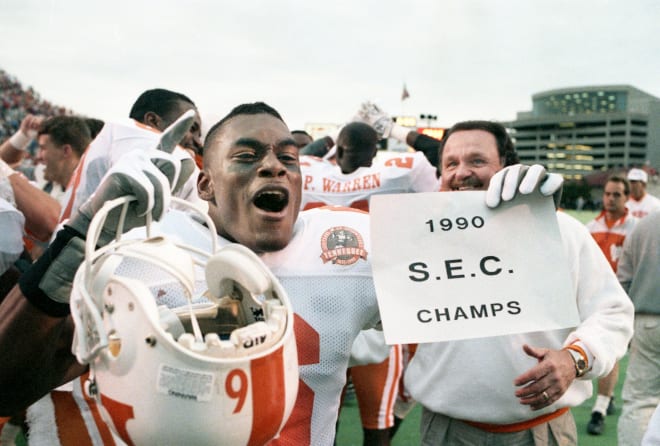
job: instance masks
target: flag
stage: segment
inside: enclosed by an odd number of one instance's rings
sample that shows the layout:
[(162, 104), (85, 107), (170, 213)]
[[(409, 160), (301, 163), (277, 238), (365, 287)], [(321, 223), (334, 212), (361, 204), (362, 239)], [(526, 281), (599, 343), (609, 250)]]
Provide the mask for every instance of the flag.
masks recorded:
[(401, 101), (402, 101), (410, 97), (410, 95), (405, 84), (404, 84), (402, 93), (401, 97)]

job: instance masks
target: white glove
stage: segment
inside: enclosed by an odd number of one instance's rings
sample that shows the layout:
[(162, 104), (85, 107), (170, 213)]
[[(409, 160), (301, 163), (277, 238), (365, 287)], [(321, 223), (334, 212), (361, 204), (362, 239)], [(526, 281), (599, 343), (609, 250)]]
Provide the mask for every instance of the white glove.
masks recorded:
[(175, 195), (183, 188), (190, 176), (196, 168), (195, 162), (187, 150), (175, 150), (190, 128), (193, 125), (196, 113), (191, 109), (182, 114), (162, 132), (159, 143), (155, 149), (173, 154), (179, 162), (181, 171), (178, 182), (173, 184), (172, 191)]
[(502, 201), (509, 201), (513, 199), (518, 192), (522, 194), (529, 194), (538, 189), (541, 194), (545, 196), (554, 195), (555, 205), (558, 207), (562, 189), (563, 178), (560, 174), (548, 173), (544, 167), (538, 164), (528, 166), (520, 164), (515, 165), (508, 166), (499, 171), (491, 178), (486, 197), (486, 205), (492, 208), (499, 206)]
[(360, 121), (364, 122), (372, 126), (376, 131), (381, 139), (389, 137), (394, 123), (390, 115), (381, 110), (377, 105), (368, 101), (361, 104), (361, 105), (354, 119)]
[[(180, 162), (171, 154), (158, 150), (151, 149), (132, 151), (123, 156), (119, 160), (106, 174), (95, 192), (79, 209), (66, 224), (85, 236), (92, 219), (98, 210), (109, 200), (130, 195), (137, 199), (129, 204), (123, 228), (123, 232), (145, 224), (144, 216), (150, 212), (155, 220), (159, 220), (170, 205), (172, 187), (178, 184), (180, 172)], [(117, 208), (109, 213), (99, 237), (99, 245), (104, 245), (110, 242), (116, 235), (121, 209)]]

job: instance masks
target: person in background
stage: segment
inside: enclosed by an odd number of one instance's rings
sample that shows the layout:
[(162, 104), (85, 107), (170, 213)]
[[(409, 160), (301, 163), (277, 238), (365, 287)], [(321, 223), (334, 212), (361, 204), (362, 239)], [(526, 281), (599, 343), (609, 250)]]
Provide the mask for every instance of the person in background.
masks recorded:
[(438, 152), (440, 145), (440, 140), (418, 132), (414, 129), (402, 126), (396, 123), (389, 114), (384, 111), (375, 103), (368, 101), (361, 105), (354, 119), (361, 120), (371, 125), (378, 133), (380, 138), (392, 138), (404, 143), (411, 147), (416, 151), (422, 152), (426, 157), (430, 164), (438, 168), (439, 164)]
[(311, 143), (312, 143), (313, 139), (310, 134), (303, 130), (292, 130), (291, 133), (293, 137), (297, 147), (300, 149), (306, 146)]
[(648, 179), (648, 175), (644, 170), (637, 168), (633, 168), (627, 173), (627, 178), (630, 183), (630, 195), (626, 205), (632, 215), (638, 218), (642, 218), (650, 213), (660, 209), (660, 199), (649, 194), (646, 190)]
[[(625, 238), (630, 234), (638, 220), (630, 214), (626, 206), (630, 191), (630, 185), (626, 179), (617, 175), (609, 177), (605, 185), (603, 195), (603, 210), (596, 218), (587, 223), (587, 227), (610, 264), (615, 274), (617, 270), (617, 264), (621, 255)], [(591, 418), (587, 426), (587, 432), (591, 435), (601, 435), (605, 427), (605, 416), (614, 414), (616, 410), (614, 399), (614, 391), (619, 375), (618, 361), (609, 374), (597, 381), (597, 397), (592, 409)]]
[(144, 147), (149, 147), (157, 142), (160, 133), (170, 125), (183, 113), (189, 110), (194, 110), (194, 122), (175, 151), (182, 158), (181, 152), (187, 153), (194, 163), (184, 162), (183, 166), (192, 173), (178, 196), (188, 201), (194, 201), (201, 204), (195, 189), (195, 180), (201, 160), (202, 146), (200, 139), (201, 135), (201, 118), (194, 102), (182, 93), (160, 88), (154, 88), (142, 92), (132, 105), (129, 114), (129, 120), (125, 122), (109, 123), (103, 126), (92, 143), (75, 173), (70, 195), (62, 212), (61, 220), (65, 220), (95, 191), (104, 175), (115, 162), (127, 152)]
[(646, 432), (642, 440), (641, 446), (660, 446), (660, 405), (658, 405), (655, 410), (651, 419), (648, 424)]
[[(634, 333), (630, 347), (628, 364), (622, 390), (623, 405), (618, 424), (618, 445), (623, 446), (639, 445), (656, 406), (660, 403), (660, 232), (660, 211), (656, 211), (641, 219), (624, 241), (622, 253), (618, 263), (617, 277), (632, 301), (635, 310)], [(657, 429), (654, 436), (658, 437)]]
[(404, 153), (381, 162), (374, 163), (379, 138), (377, 132), (370, 125), (363, 122), (352, 122), (345, 125), (338, 135), (334, 163), (324, 162), (315, 162), (301, 163), (303, 178), (303, 194), (302, 209), (309, 209), (320, 206), (331, 205), (339, 205), (369, 211), (369, 198), (375, 194), (392, 193), (427, 192), (437, 191), (439, 185), (434, 168), (421, 153)]
[(38, 146), (36, 161), (44, 165), (43, 174), (47, 184), (44, 190), (57, 198), (60, 202), (63, 198), (73, 174), (83, 154), (92, 140), (91, 134), (86, 122), (83, 118), (68, 116), (58, 116), (42, 121), (37, 132)]
[(158, 130), (162, 132), (184, 112), (190, 109), (196, 110), (195, 121), (182, 140), (179, 145), (188, 151), (196, 162), (200, 165), (203, 152), (201, 137), (201, 119), (195, 103), (184, 94), (161, 88), (156, 88), (144, 91), (136, 100), (129, 113), (129, 117), (137, 122)]

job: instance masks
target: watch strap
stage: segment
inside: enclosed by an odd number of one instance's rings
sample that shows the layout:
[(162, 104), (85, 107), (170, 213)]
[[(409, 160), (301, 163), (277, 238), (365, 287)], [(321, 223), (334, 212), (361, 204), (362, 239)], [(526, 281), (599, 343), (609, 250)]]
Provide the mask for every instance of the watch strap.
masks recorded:
[[(580, 377), (587, 373), (588, 370), (590, 369), (588, 357), (583, 349), (579, 346), (575, 344), (572, 344), (564, 348), (570, 352), (574, 360), (575, 364), (576, 373), (576, 377)], [(580, 367), (578, 363), (579, 359), (573, 353), (573, 352), (577, 353), (584, 363), (584, 367)]]

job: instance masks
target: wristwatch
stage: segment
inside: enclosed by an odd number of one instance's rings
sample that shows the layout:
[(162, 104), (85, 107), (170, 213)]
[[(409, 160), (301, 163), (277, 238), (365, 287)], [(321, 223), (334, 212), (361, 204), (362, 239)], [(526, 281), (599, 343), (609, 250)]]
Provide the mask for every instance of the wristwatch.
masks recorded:
[(574, 361), (576, 373), (576, 378), (581, 377), (586, 374), (588, 370), (587, 366), (587, 362), (580, 352), (576, 351), (572, 349), (566, 349), (571, 355)]

